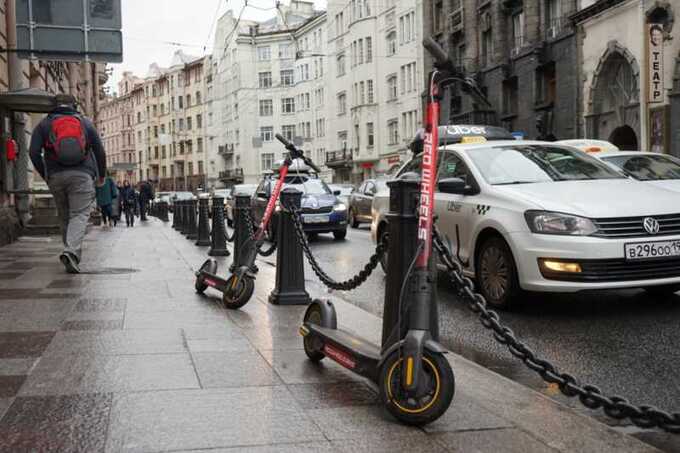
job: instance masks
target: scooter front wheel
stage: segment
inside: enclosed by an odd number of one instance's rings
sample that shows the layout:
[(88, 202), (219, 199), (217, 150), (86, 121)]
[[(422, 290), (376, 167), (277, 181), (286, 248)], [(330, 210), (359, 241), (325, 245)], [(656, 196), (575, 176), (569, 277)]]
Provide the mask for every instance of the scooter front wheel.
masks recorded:
[(423, 361), (420, 379), (418, 395), (408, 395), (402, 385), (402, 366), (404, 359), (398, 348), (384, 362), (381, 369), (379, 382), (381, 398), (389, 412), (403, 424), (420, 426), (433, 422), (445, 413), (451, 403), (455, 390), (455, 383), (453, 371), (448, 361), (443, 354), (423, 350)]
[[(303, 338), (303, 345), (305, 353), (312, 362), (319, 362), (326, 356), (315, 343), (319, 343), (320, 342), (310, 335), (308, 335)], [(322, 326), (326, 325), (323, 319), (324, 314), (318, 302), (313, 302), (307, 309), (304, 316), (303, 321), (306, 324), (310, 323)]]
[(254, 281), (252, 278), (245, 276), (239, 279), (236, 275), (232, 275), (227, 281), (227, 291), (224, 292), (222, 300), (226, 309), (238, 309), (244, 306), (249, 301), (253, 294), (254, 290)]

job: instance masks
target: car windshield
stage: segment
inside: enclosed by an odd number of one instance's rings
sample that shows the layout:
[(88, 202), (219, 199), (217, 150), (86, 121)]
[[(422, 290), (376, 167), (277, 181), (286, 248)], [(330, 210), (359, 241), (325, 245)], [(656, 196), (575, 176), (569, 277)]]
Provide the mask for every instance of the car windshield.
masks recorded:
[(223, 198), (228, 196), (229, 194), (229, 189), (217, 189), (219, 190), (215, 190), (213, 194), (213, 197), (221, 197)]
[(518, 144), (479, 148), (468, 150), (468, 154), (487, 182), (492, 185), (501, 185), (561, 181), (611, 179), (625, 178), (621, 174), (610, 168), (604, 163), (580, 151), (566, 147), (539, 145), (522, 145)]
[(181, 200), (184, 200), (193, 198), (193, 193), (189, 192), (177, 192), (176, 194), (175, 192), (174, 198)]
[(354, 188), (350, 186), (336, 185), (331, 185), (330, 187), (333, 191), (338, 190), (340, 191), (340, 195), (342, 196), (346, 196), (351, 194), (354, 189)]
[(673, 180), (680, 179), (680, 161), (672, 156), (643, 154), (641, 155), (607, 156), (602, 159), (615, 165), (620, 168), (627, 174), (638, 180), (644, 181), (665, 180)]
[(332, 193), (329, 188), (322, 180), (318, 179), (302, 177), (287, 177), (286, 180), (285, 188), (294, 188), (308, 195), (317, 195), (330, 194)]
[(253, 184), (241, 184), (239, 185), (235, 185), (233, 189), (233, 193), (236, 194), (243, 194), (250, 195), (252, 196), (255, 192), (257, 185)]

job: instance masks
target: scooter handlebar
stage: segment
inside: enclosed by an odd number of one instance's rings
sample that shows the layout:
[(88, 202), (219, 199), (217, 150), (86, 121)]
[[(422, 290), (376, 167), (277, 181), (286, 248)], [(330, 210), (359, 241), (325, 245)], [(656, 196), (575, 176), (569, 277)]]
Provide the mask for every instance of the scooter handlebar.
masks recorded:
[(287, 139), (280, 134), (276, 132), (275, 137), (278, 140), (288, 149), (291, 147), (294, 147), (294, 145), (290, 143)]
[(309, 158), (305, 157), (303, 157), (303, 159), (308, 166), (312, 168), (315, 172), (320, 173), (321, 173), (321, 171)]
[(430, 37), (425, 37), (422, 43), (423, 45), (428, 51), (435, 60), (435, 65), (441, 67), (451, 65), (450, 59), (442, 47), (435, 41)]
[(294, 158), (302, 158), (305, 163), (315, 171), (319, 174), (321, 171), (309, 158), (304, 156), (302, 150), (298, 150), (295, 145), (291, 143), (284, 137), (280, 134), (275, 134), (275, 138), (283, 144), (287, 150), (291, 151)]

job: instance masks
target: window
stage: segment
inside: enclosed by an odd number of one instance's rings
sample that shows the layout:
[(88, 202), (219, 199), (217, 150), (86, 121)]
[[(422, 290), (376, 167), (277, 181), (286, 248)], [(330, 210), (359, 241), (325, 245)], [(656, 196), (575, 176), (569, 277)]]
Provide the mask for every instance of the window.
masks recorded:
[(392, 119), (387, 122), (388, 134), (388, 145), (394, 145), (398, 144), (399, 139), (398, 120), (396, 119)]
[(346, 114), (346, 93), (344, 92), (337, 95), (337, 113), (338, 115), (342, 115)]
[(374, 123), (371, 122), (366, 124), (367, 138), (367, 147), (373, 147), (374, 145)]
[(388, 78), (387, 82), (388, 86), (388, 101), (393, 101), (397, 99), (397, 77), (396, 75), (392, 75)]
[(269, 126), (265, 127), (260, 127), (260, 137), (263, 142), (270, 142), (274, 139), (274, 134), (273, 127)]
[(293, 86), (294, 84), (294, 71), (292, 70), (281, 70), (280, 73), (281, 85), (286, 86)]
[(564, 26), (564, 21), (562, 14), (561, 0), (547, 0), (546, 17), (546, 24), (547, 38), (552, 38), (556, 37)]
[(201, 104), (201, 92), (199, 91), (198, 90), (195, 94), (196, 100), (196, 104)]
[[(204, 174), (204, 170), (203, 163), (204, 162), (200, 161), (198, 163), (198, 173), (199, 175), (203, 175)], [(200, 150), (199, 151), (200, 153)]]
[(344, 15), (341, 11), (341, 13), (335, 15), (336, 29), (336, 36), (341, 36), (344, 32)]
[(293, 53), (293, 49), (291, 45), (289, 44), (280, 44), (279, 47), (279, 58), (282, 59), (287, 59), (292, 58), (294, 57)]
[(274, 154), (272, 153), (265, 153), (261, 154), (261, 171), (266, 171), (271, 170), (274, 164)]
[(189, 154), (193, 152), (193, 141), (191, 140), (187, 140), (186, 145), (187, 153)]
[(388, 33), (386, 38), (387, 44), (387, 56), (395, 55), (396, 51), (396, 33), (397, 32), (393, 31), (389, 33)]
[(257, 51), (258, 61), (262, 62), (265, 61), (270, 61), (271, 59), (271, 50), (270, 46), (259, 46), (261, 47), (257, 47)]
[(434, 32), (437, 33), (443, 31), (444, 27), (444, 22), (445, 16), (443, 8), (443, 1), (439, 0), (434, 4), (434, 8), (432, 9), (433, 17), (432, 15)]
[[(197, 143), (197, 152), (199, 153), (203, 152), (203, 139), (201, 138), (197, 138), (196, 145)], [(198, 172), (201, 173), (203, 172)]]
[(338, 55), (336, 59), (337, 69), (337, 77), (345, 75), (345, 54), (343, 53)]
[(512, 16), (512, 27), (514, 47), (515, 50), (522, 48), (524, 45), (524, 37), (525, 17), (523, 11)]
[(184, 130), (184, 120), (185, 119), (181, 118), (179, 120), (179, 130), (182, 131)]
[(554, 102), (556, 97), (556, 80), (555, 63), (554, 62), (538, 68), (536, 71), (535, 89), (536, 87), (535, 98), (536, 102), (544, 104)]
[(482, 32), (481, 41), (481, 58), (482, 64), (487, 66), (491, 64), (492, 60), (493, 47), (491, 29), (489, 29)]
[(260, 100), (259, 103), (259, 116), (272, 116), (273, 114), (273, 102), (270, 98), (266, 100)]
[(357, 123), (354, 127), (354, 146), (357, 150), (358, 149), (360, 148), (360, 127)]
[(338, 136), (339, 148), (344, 151), (347, 150), (347, 132), (345, 131), (341, 131), (336, 135)]
[(272, 81), (271, 72), (261, 72), (258, 74), (259, 80), (259, 88), (270, 88), (272, 85)]
[(316, 136), (319, 137), (324, 137), (325, 135), (325, 120), (326, 119), (322, 118), (316, 120)]
[(359, 84), (359, 96), (360, 104), (365, 104), (365, 82), (363, 81), (362, 80)]
[(178, 96), (178, 107), (181, 109), (185, 108), (183, 106), (183, 98), (182, 96)]
[(193, 162), (189, 162), (188, 165), (188, 176), (192, 176), (193, 174)]
[(367, 83), (367, 103), (369, 104), (373, 104), (374, 102), (374, 95), (373, 80), (369, 80), (365, 83)]
[(154, 129), (154, 138), (158, 138), (158, 126), (154, 126), (153, 131)]
[(288, 114), (295, 113), (295, 99), (293, 98), (283, 98), (282, 101), (282, 113), (284, 114)]
[(141, 123), (141, 112), (137, 112), (137, 123)]
[(157, 116), (157, 105), (154, 105), (152, 106), (153, 116)]
[(364, 47), (364, 43), (363, 39), (359, 39), (358, 41), (357, 50), (358, 53), (357, 58), (357, 64), (363, 64), (364, 62), (364, 55), (363, 51)]
[(191, 106), (191, 96), (192, 95), (188, 94), (186, 96), (186, 104), (187, 108)]
[(296, 126), (294, 125), (283, 125), (282, 128), (282, 134), (287, 140), (291, 141), (294, 139), (296, 132)]
[(372, 39), (371, 37), (367, 37), (365, 38), (366, 44), (366, 63), (368, 63), (372, 62), (373, 53), (372, 50)]
[(187, 117), (186, 122), (187, 126), (187, 130), (192, 130), (192, 117)]
[(208, 114), (208, 126), (212, 126), (213, 124), (213, 114), (214, 113), (210, 112)]
[(320, 106), (319, 107), (324, 105), (324, 88), (320, 88), (315, 90), (316, 104), (316, 106)]

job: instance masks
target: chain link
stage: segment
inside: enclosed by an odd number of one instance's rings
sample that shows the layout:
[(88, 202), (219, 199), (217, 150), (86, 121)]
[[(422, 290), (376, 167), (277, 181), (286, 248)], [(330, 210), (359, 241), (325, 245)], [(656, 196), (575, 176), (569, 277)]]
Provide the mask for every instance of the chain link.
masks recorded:
[[(247, 227), (248, 235), (250, 239), (254, 239), (256, 229), (253, 221), (250, 209), (243, 211), (246, 222)], [(267, 257), (272, 255), (277, 249), (277, 244), (275, 238), (270, 238), (271, 242), (271, 245), (269, 249), (263, 250), (261, 248), (261, 244), (258, 248), (258, 253), (260, 256)]]
[(301, 219), (301, 211), (297, 207), (291, 206), (285, 207), (290, 211), (297, 239), (303, 250), (306, 257), (314, 272), (324, 285), (333, 290), (349, 291), (357, 288), (365, 282), (375, 269), (379, 263), (386, 250), (386, 245), (381, 243), (377, 245), (375, 253), (370, 257), (369, 261), (358, 274), (342, 282), (338, 282), (332, 279), (320, 266), (313, 255), (307, 239)]
[(680, 433), (680, 413), (669, 414), (654, 407), (645, 405), (635, 406), (629, 403), (627, 399), (619, 396), (606, 397), (596, 385), (581, 385), (577, 379), (568, 373), (559, 372), (556, 366), (544, 359), (538, 358), (534, 352), (516, 337), (510, 328), (502, 325), (498, 313), (488, 308), (484, 296), (474, 291), (474, 284), (470, 278), (464, 276), (462, 266), (445, 245), (436, 227), (433, 228), (433, 244), (439, 253), (442, 261), (449, 271), (448, 275), (459, 295), (473, 312), (477, 313), (482, 325), (493, 332), (493, 337), (500, 343), (505, 345), (511, 354), (521, 360), (529, 368), (536, 372), (548, 383), (556, 384), (562, 393), (568, 397), (578, 397), (581, 403), (588, 408), (595, 410), (603, 408), (605, 414), (617, 420), (630, 419), (632, 423), (641, 428), (658, 427), (667, 432)]

